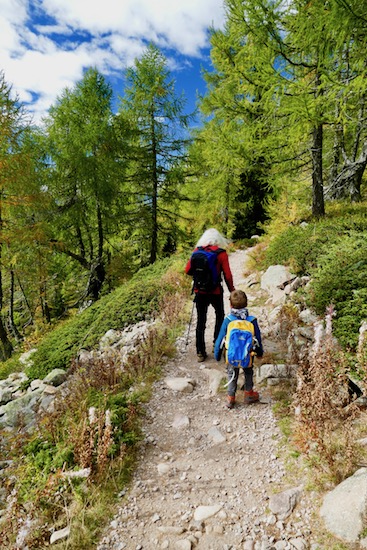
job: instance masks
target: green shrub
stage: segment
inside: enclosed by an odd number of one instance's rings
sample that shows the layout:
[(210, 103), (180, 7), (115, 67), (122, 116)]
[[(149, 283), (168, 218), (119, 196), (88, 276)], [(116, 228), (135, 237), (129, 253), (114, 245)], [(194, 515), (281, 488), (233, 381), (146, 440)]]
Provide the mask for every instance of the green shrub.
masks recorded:
[(265, 267), (275, 263), (289, 265), (294, 273), (299, 275), (310, 274), (319, 264), (319, 258), (334, 244), (344, 237), (360, 234), (367, 232), (366, 204), (351, 205), (343, 203), (336, 203), (328, 206), (328, 212), (324, 219), (310, 222), (306, 226), (291, 225), (284, 231), (274, 236), (270, 242), (265, 256)]
[(345, 349), (355, 350), (358, 342), (360, 322), (367, 317), (367, 291), (366, 287), (367, 273), (367, 241), (363, 235), (353, 233), (340, 239), (334, 244), (330, 246), (328, 252), (319, 258), (319, 267), (313, 271), (308, 302), (322, 316), (329, 305), (333, 305), (336, 314), (334, 322), (334, 332), (339, 341)]
[(291, 226), (284, 232), (280, 234), (271, 241), (267, 250), (265, 261), (267, 266), (274, 264), (282, 264), (289, 265), (294, 273), (300, 275), (309, 274), (311, 269), (317, 265), (317, 258), (321, 250), (328, 243), (328, 237), (324, 234), (318, 234), (317, 225), (313, 224), (305, 227), (297, 226)]

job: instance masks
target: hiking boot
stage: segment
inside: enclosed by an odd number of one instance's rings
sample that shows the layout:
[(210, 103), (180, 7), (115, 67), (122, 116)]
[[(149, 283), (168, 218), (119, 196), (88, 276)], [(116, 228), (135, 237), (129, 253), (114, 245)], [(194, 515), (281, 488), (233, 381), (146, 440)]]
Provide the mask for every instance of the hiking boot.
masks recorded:
[(233, 409), (235, 404), (235, 396), (227, 396), (227, 400), (226, 407), (229, 409)]
[(207, 358), (207, 354), (205, 353), (198, 353), (197, 356), (197, 361), (199, 362), (203, 362)]
[(253, 390), (249, 391), (245, 391), (244, 394), (244, 403), (246, 404), (253, 403), (259, 401), (259, 393)]

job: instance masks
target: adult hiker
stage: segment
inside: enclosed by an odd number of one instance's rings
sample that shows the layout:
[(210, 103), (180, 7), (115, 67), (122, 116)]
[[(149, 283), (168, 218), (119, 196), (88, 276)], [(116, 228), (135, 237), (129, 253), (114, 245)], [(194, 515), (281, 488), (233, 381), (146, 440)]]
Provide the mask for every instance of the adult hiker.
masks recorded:
[(204, 361), (207, 357), (205, 339), (205, 333), (208, 309), (209, 305), (213, 306), (215, 313), (215, 325), (213, 339), (213, 347), (220, 330), (224, 317), (224, 308), (222, 278), (222, 273), (229, 291), (230, 292), (234, 290), (233, 278), (230, 267), (226, 248), (230, 242), (214, 228), (210, 228), (205, 231), (198, 241), (194, 250), (185, 268), (185, 272), (193, 277), (193, 291), (195, 294), (194, 302), (196, 306), (197, 315), (196, 336), (196, 347), (198, 362)]

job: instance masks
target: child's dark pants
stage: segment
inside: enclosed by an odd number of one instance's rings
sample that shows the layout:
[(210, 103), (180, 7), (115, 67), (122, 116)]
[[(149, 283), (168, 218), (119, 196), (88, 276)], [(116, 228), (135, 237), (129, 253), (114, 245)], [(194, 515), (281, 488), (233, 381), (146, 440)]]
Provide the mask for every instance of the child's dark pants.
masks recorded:
[(238, 379), (240, 370), (244, 371), (245, 381), (245, 391), (251, 391), (253, 388), (253, 367), (241, 368), (235, 368), (229, 364), (227, 366), (227, 373), (229, 384), (227, 390), (227, 394), (230, 396), (235, 396), (237, 388)]

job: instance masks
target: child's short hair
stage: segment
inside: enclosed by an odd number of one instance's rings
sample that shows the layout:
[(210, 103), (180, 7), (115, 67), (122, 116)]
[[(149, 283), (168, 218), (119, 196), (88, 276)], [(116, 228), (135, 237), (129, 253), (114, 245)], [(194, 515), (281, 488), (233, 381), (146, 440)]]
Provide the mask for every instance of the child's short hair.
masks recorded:
[(241, 309), (246, 307), (247, 305), (247, 296), (244, 291), (240, 290), (235, 290), (230, 293), (230, 302), (232, 307), (236, 309)]

